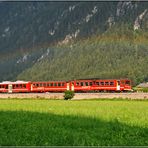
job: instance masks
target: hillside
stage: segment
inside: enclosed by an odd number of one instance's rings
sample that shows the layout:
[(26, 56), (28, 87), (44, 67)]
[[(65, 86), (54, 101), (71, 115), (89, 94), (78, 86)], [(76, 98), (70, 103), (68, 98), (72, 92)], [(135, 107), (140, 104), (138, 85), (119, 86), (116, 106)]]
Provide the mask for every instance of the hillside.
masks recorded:
[(117, 1), (115, 2), (0, 2), (0, 21), (1, 25), (0, 30), (0, 81), (21, 79), (26, 80), (65, 80), (79, 78), (88, 78), (92, 77), (105, 78), (116, 78), (127, 77), (132, 79), (135, 84), (148, 80), (148, 72), (147, 68), (148, 62), (148, 47), (147, 43), (148, 39), (148, 2), (128, 1), (125, 2)]
[(148, 81), (148, 72), (147, 68), (148, 62), (148, 50), (147, 35), (139, 44), (138, 42), (141, 38), (140, 34), (136, 38), (134, 34), (132, 38), (126, 39), (117, 35), (113, 38), (113, 34), (111, 35), (106, 35), (99, 37), (94, 37), (64, 46), (58, 48), (50, 49), (51, 53), (53, 53), (53, 57), (45, 53), (47, 53), (46, 49), (44, 55), (47, 55), (43, 59), (35, 64), (30, 68), (21, 73), (18, 77), (18, 79), (31, 80), (67, 80), (71, 79), (92, 78), (131, 78), (135, 84), (144, 81)]

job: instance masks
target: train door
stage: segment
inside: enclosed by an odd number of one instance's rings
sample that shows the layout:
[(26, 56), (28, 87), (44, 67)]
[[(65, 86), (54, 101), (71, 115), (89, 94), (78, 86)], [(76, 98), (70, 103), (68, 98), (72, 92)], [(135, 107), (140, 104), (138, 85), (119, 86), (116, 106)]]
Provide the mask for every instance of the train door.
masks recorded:
[(74, 82), (72, 82), (71, 85), (71, 90), (74, 91)]
[(31, 93), (33, 90), (33, 84), (31, 82)]
[(67, 90), (70, 90), (70, 84), (71, 83), (67, 82)]
[(120, 91), (120, 81), (118, 79), (117, 84), (117, 91)]
[(12, 84), (9, 84), (8, 87), (8, 93), (12, 93)]
[(74, 91), (74, 82), (67, 82), (67, 90), (69, 90)]

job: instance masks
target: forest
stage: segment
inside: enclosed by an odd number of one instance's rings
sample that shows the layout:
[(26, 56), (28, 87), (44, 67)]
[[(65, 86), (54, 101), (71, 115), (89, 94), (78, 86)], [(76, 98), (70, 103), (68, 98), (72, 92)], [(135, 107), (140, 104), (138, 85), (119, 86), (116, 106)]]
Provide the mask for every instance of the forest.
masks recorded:
[[(148, 37), (147, 33), (144, 33), (140, 31), (134, 32), (129, 29), (123, 31), (127, 33), (123, 35), (122, 28), (114, 30), (114, 32), (110, 31), (107, 32), (102, 35), (98, 36), (94, 36), (89, 38), (73, 42), (73, 41), (67, 45), (55, 46), (52, 48), (50, 48), (50, 55), (46, 56), (40, 61), (36, 63), (30, 68), (24, 71), (19, 75), (18, 75), (17, 79), (30, 80), (38, 80), (42, 81), (55, 80), (65, 80), (91, 78), (109, 79), (112, 78), (129, 78), (133, 81), (133, 85), (136, 85), (140, 83), (148, 80), (148, 45), (147, 41)], [(47, 52), (47, 49), (44, 49), (44, 52)]]

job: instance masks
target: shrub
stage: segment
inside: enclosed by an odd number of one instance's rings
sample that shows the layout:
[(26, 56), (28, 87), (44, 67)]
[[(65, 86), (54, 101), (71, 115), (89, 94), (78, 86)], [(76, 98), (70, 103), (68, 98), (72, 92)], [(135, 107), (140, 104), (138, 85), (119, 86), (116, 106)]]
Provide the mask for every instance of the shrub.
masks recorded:
[(137, 88), (139, 87), (136, 87), (132, 89), (137, 92), (148, 92), (148, 88), (144, 88), (143, 86), (143, 88), (141, 87)]
[(68, 91), (63, 92), (65, 93), (64, 96), (64, 100), (72, 99), (73, 98), (75, 94), (74, 95), (74, 91), (66, 90)]

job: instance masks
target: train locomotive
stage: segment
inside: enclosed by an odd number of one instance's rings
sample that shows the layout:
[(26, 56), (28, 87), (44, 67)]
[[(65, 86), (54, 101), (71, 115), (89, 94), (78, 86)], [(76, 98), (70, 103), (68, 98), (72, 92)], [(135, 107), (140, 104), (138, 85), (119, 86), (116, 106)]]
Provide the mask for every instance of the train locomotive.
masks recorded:
[(63, 81), (40, 81), (36, 82), (30, 81), (18, 81), (14, 82), (6, 81), (0, 83), (0, 93), (26, 93), (53, 92), (63, 92), (67, 90), (70, 90), (76, 92), (123, 92), (132, 91), (131, 80), (127, 79), (86, 79), (82, 80), (83, 79), (79, 80)]

